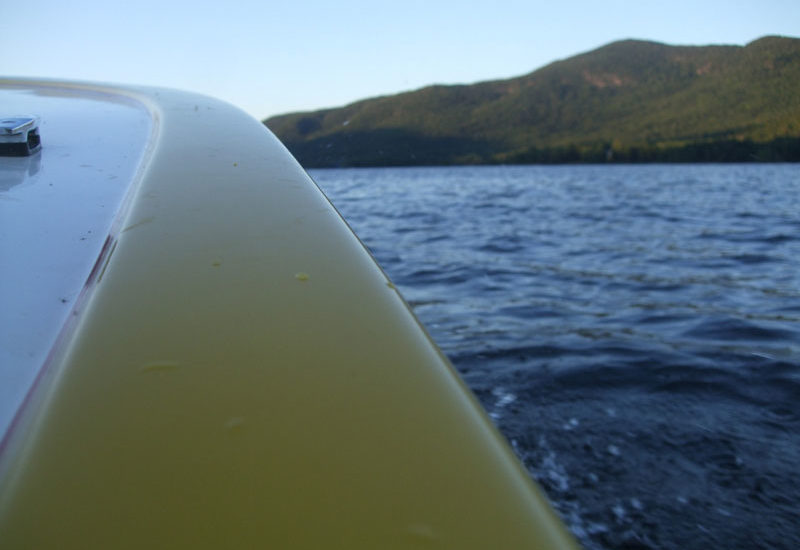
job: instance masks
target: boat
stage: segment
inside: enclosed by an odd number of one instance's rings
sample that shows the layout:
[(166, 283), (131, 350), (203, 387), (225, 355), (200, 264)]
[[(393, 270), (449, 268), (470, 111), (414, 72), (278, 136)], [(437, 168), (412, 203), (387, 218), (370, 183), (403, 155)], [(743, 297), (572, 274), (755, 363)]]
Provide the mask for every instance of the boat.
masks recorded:
[(0, 157), (0, 235), (3, 241), (3, 291), (0, 432), (0, 537), (3, 549), (42, 548), (573, 548), (575, 543), (515, 455), (389, 279), (314, 182), (264, 125), (227, 103), (201, 95), (166, 89), (40, 80), (0, 80), (0, 102), (8, 117), (31, 116), (39, 132), (28, 156)]

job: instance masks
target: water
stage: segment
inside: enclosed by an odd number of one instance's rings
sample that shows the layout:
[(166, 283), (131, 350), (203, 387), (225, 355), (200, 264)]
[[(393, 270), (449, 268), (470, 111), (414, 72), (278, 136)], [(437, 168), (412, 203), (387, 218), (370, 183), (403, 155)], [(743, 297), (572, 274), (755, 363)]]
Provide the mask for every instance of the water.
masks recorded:
[(800, 364), (800, 165), (652, 165), (642, 166), (479, 167), (315, 170), (311, 174), (367, 245), (460, 372), (582, 544), (588, 548), (800, 548)]

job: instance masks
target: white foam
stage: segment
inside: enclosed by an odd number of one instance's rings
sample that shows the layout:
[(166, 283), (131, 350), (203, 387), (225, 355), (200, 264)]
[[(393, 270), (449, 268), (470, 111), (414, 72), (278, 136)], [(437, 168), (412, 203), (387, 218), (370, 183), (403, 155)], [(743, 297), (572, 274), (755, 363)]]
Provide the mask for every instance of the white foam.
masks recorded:
[(620, 523), (625, 523), (627, 515), (624, 507), (619, 503), (618, 503), (613, 506), (611, 510), (614, 515), (617, 522)]
[(580, 422), (575, 418), (571, 418), (568, 422), (563, 425), (562, 428), (566, 431), (570, 431), (579, 426)]
[(544, 437), (540, 437), (539, 442), (539, 447), (545, 451), (541, 460), (540, 465), (546, 478), (549, 480), (555, 489), (561, 492), (567, 492), (570, 487), (569, 478), (563, 466), (558, 462), (556, 453), (550, 449)]
[(492, 390), (492, 394), (496, 399), (491, 411), (488, 414), (493, 421), (497, 423), (502, 417), (502, 410), (511, 403), (513, 403), (518, 398), (514, 394), (509, 392), (502, 387), (497, 387)]

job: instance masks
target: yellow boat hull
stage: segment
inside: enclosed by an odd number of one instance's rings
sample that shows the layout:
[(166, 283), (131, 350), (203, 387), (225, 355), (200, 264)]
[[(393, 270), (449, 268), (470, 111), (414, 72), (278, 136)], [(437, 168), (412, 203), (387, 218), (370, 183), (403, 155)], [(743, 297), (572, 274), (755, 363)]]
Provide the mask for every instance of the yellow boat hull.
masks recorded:
[(420, 326), (397, 291), (310, 178), (263, 125), (223, 102), (181, 92), (29, 83), (31, 87), (53, 93), (109, 92), (138, 100), (151, 112), (154, 131), (128, 204), (45, 370), (11, 431), (0, 456), (0, 533), (3, 548), (567, 548), (574, 544), (542, 496), (442, 354)]

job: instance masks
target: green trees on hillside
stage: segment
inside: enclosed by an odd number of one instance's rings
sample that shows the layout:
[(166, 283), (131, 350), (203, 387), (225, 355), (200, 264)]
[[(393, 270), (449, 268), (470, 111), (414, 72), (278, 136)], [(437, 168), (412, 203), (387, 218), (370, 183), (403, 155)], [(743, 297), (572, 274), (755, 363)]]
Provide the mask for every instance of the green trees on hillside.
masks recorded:
[(264, 121), (306, 167), (430, 164), (624, 162), (709, 162), (800, 161), (800, 39), (767, 36), (746, 46), (677, 47), (632, 40), (622, 41), (552, 64), (519, 78), (463, 86), (432, 86), (411, 92), (364, 100), (339, 109), (283, 115)]

